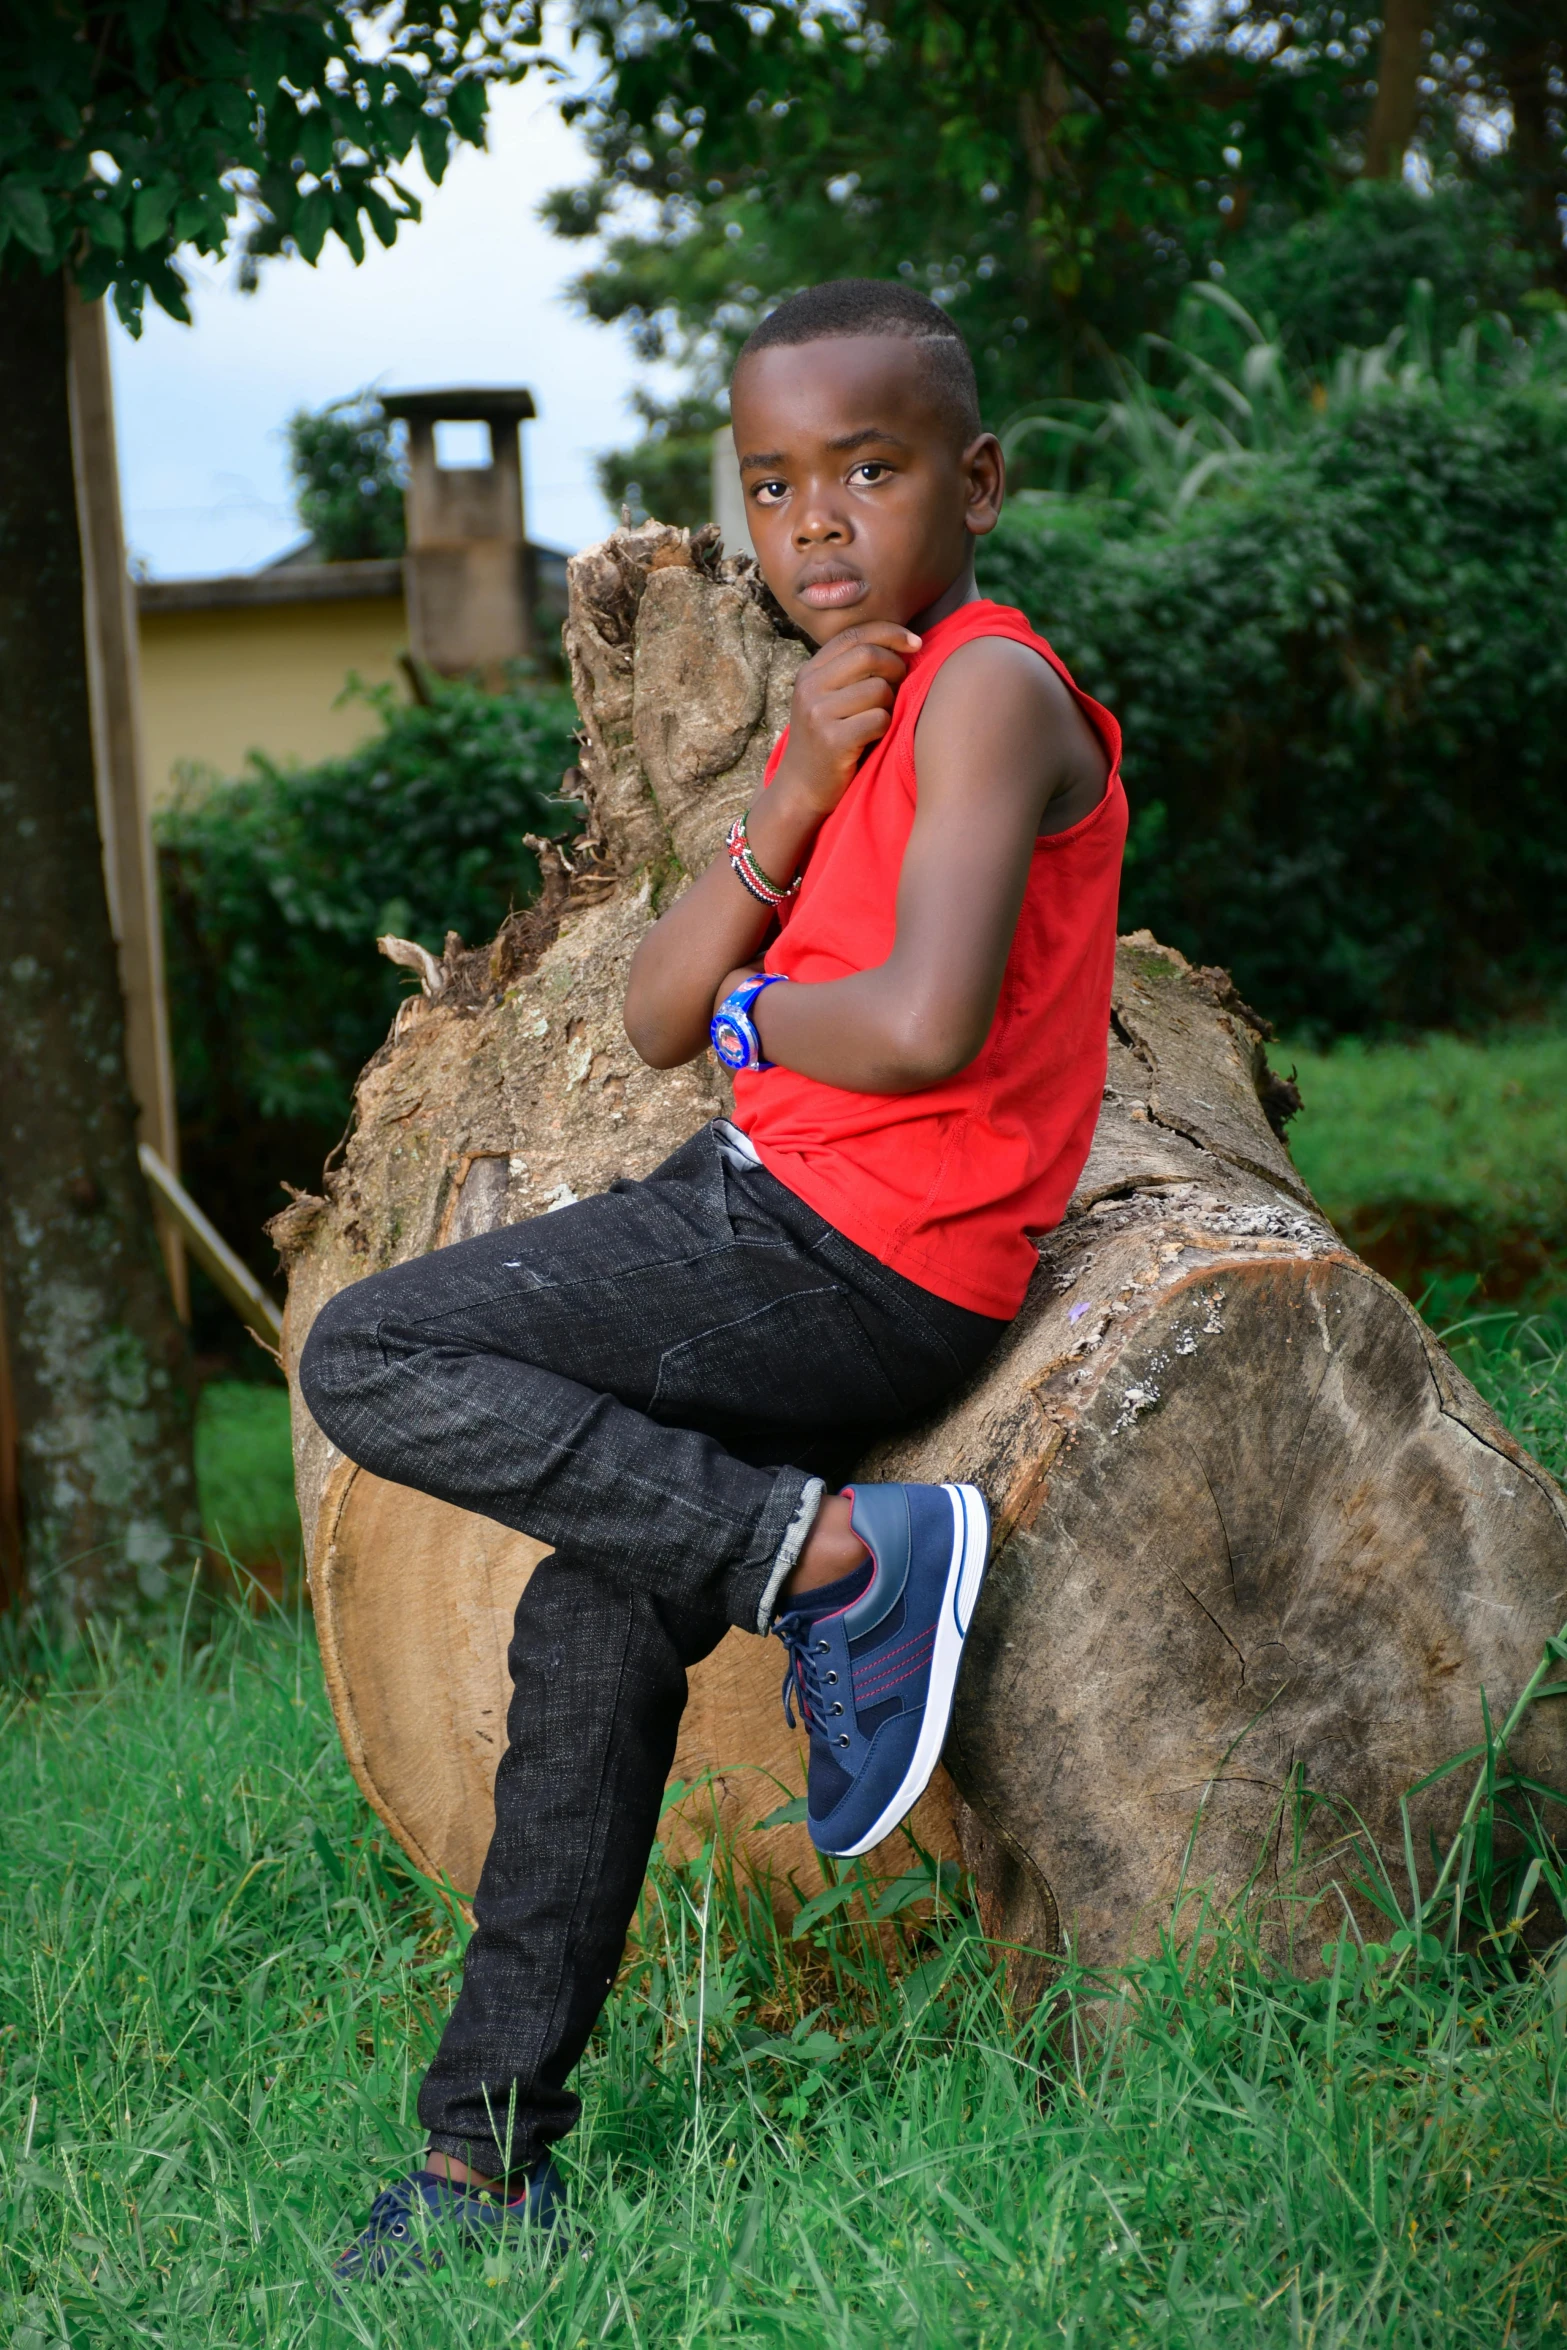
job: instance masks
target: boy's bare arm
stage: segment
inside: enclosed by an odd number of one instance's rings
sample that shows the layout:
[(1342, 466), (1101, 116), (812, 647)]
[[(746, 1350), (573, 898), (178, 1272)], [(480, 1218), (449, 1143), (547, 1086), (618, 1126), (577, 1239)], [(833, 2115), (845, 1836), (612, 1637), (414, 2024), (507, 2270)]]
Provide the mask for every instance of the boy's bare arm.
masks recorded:
[[(920, 639), (898, 623), (873, 622), (836, 635), (805, 664), (794, 687), (788, 747), (770, 789), (760, 795), (747, 820), (750, 842), (764, 872), (786, 885), (800, 867), (821, 824), (841, 799), (865, 750), (886, 731), (896, 690)], [(752, 896), (721, 855), (653, 926), (634, 956), (623, 1011), (628, 1036), (641, 1057), (655, 1068), (681, 1065), (707, 1049), (711, 1015), (724, 977), (759, 956), (774, 925), (773, 912)]]
[(767, 1057), (828, 1083), (856, 1091), (894, 1093), (918, 1090), (957, 1072), (977, 1055), (991, 1026), (1040, 828), (1056, 829), (1057, 801), (1082, 801), (1085, 814), (1103, 792), (1105, 758), (1070, 694), (1038, 655), (1008, 639), (980, 639), (951, 655), (932, 688), (914, 736), (919, 801), (899, 884), (896, 943), (885, 964), (833, 983), (769, 989), (752, 1011)]
[[(847, 1090), (896, 1094), (918, 1090), (960, 1070), (978, 1053), (993, 1017), (1038, 834), (1086, 814), (1103, 792), (1106, 756), (1064, 685), (1035, 653), (1007, 639), (980, 639), (960, 649), (943, 665), (921, 715), (915, 738), (918, 807), (900, 879), (895, 948), (884, 964), (835, 982), (768, 989), (752, 1010), (767, 1058)], [(673, 910), (689, 912), (682, 963), (685, 1021), (668, 1023), (685, 1049), (658, 1064), (691, 1058), (706, 1040), (706, 1023), (717, 997), (752, 967), (767, 934), (768, 919), (721, 860)], [(803, 813), (832, 794), (814, 823), (841, 797), (864, 745), (885, 730), (885, 719), (862, 738), (839, 782), (824, 751), (832, 716), (813, 711), (809, 687), (791, 722), (790, 753), (755, 811), (750, 834), (765, 867), (786, 879), (793, 865), (770, 863), (772, 800), (787, 785), (776, 813), (802, 822), (802, 848), (815, 828)], [(627, 1002), (627, 1030), (648, 1059), (636, 1019), (636, 969)], [(801, 757), (794, 778), (787, 777), (802, 716)], [(719, 947), (734, 949), (731, 964), (717, 970), (711, 957)], [(710, 980), (711, 992), (699, 1002), (697, 982)]]

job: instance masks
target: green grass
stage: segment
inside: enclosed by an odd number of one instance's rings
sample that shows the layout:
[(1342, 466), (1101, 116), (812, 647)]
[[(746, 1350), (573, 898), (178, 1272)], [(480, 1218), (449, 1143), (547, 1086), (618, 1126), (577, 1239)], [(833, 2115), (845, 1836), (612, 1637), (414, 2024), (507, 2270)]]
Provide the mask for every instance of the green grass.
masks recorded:
[(1440, 1333), (1459, 1363), (1511, 1431), (1557, 1479), (1567, 1485), (1567, 1340), (1556, 1320), (1481, 1312), (1445, 1326)]
[(1447, 1287), (1468, 1272), (1478, 1272), (1489, 1298), (1543, 1306), (1567, 1296), (1567, 1026), (1542, 1024), (1503, 1029), (1482, 1041), (1438, 1034), (1410, 1044), (1343, 1042), (1327, 1054), (1279, 1046), (1272, 1057), (1279, 1066), (1296, 1065), (1305, 1107), (1288, 1129), (1291, 1153), (1325, 1211), (1359, 1251), (1417, 1295), (1435, 1278)]
[(235, 1380), (210, 1382), (201, 1390), (196, 1433), (196, 1469), (206, 1534), (213, 1546), (241, 1567), (274, 1583), (297, 1567), (301, 1535), (294, 1493), (288, 1392), (281, 1383)]
[[(1513, 2346), (1567, 2340), (1567, 1975), (1552, 1963), (1451, 1958), (1436, 1911), (1363, 1951), (1346, 1930), (1312, 1982), (1268, 1972), (1243, 1921), (1104, 1987), (1067, 1982), (1049, 2027), (1015, 2025), (990, 1952), (952, 1894), (902, 1910), (877, 1937), (833, 1909), (792, 1940), (719, 1863), (655, 1868), (627, 1964), (580, 2075), (586, 2115), (566, 2151), (593, 2257), (546, 2268), (522, 2251), (332, 2305), (322, 2265), (420, 2143), (413, 2102), (452, 1990), (460, 1930), (405, 1865), (352, 1787), (327, 1713), (307, 1621), (233, 1611), (152, 1653), (90, 1647), (65, 1660), (18, 1656), (0, 1719), (0, 2340), (11, 2350), (167, 2345), (671, 2346), (1112, 2345)], [(1486, 1322), (1461, 1339), (1471, 1371), (1561, 1457), (1567, 1374), (1527, 1327)]]

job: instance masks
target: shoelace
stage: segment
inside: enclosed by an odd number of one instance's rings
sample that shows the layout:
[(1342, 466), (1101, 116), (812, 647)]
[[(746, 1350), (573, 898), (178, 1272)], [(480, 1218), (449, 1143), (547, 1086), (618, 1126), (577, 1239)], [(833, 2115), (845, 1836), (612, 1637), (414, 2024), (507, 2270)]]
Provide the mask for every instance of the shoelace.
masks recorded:
[(831, 1653), (830, 1644), (815, 1638), (816, 1620), (793, 1615), (780, 1618), (774, 1627), (789, 1656), (781, 1691), (786, 1724), (796, 1726), (796, 1704), (799, 1710), (799, 1724), (810, 1733), (826, 1738), (829, 1734), (826, 1726), (830, 1700), (825, 1691), (820, 1660)]

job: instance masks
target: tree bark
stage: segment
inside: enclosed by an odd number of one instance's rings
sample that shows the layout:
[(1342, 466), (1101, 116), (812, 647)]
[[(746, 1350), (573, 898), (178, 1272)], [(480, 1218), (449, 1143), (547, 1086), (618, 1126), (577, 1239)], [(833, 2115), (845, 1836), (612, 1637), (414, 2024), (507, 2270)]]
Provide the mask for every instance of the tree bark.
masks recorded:
[(1541, 11), (1533, 0), (1522, 0), (1522, 4), (1492, 9), (1488, 43), (1495, 68), (1507, 92), (1513, 118), (1510, 163), (1522, 195), (1525, 221), (1548, 263), (1549, 273), (1558, 289), (1567, 288), (1567, 255), (1562, 238), (1561, 207), (1567, 195), (1567, 162), (1560, 125), (1562, 103), (1557, 91), (1567, 54), (1567, 25), (1561, 21), (1561, 11)]
[[(992, 1500), (997, 1532), (946, 1759), (914, 1822), (922, 1843), (969, 1860), (990, 1927), (1006, 1941), (1108, 1961), (1152, 1944), (1187, 1887), (1311, 1896), (1341, 1869), (1346, 1806), (1396, 1873), (1402, 1869), (1401, 1793), (1480, 1734), (1480, 1690), (1502, 1714), (1567, 1610), (1567, 1504), (1494, 1420), (1401, 1295), (1353, 1257), (1316, 1210), (1269, 1118), (1289, 1089), (1267, 1069), (1262, 1024), (1229, 984), (1141, 934), (1120, 942), (1105, 1102), (1088, 1167), (1003, 1348), (939, 1418), (864, 1463), (869, 1476), (974, 1479)], [(397, 950), (423, 977), (357, 1091), (358, 1126), (322, 1197), (301, 1199), (273, 1225), (290, 1277), (284, 1352), (290, 1371), (319, 1304), (357, 1275), (648, 1171), (728, 1098), (713, 1062), (659, 1076), (635, 1062), (619, 1020), (626, 967), (656, 899), (715, 852), (783, 719), (802, 648), (778, 633), (751, 577), (705, 564), (682, 535), (650, 524), (575, 559), (569, 636), (597, 841), (547, 901), (476, 953)], [(506, 1700), (505, 1646), (517, 1593), (544, 1553), (525, 1538), (367, 1476), (333, 1454), (295, 1389), (296, 1460), (321, 1647), (337, 1718), (361, 1786), (422, 1868), (471, 1888), (487, 1839)], [(712, 1774), (719, 1813), (754, 1867), (808, 1884), (816, 1872), (801, 1828), (753, 1829), (802, 1769), (778, 1710), (772, 1645), (734, 1632), (694, 1675), (675, 1776)], [(1519, 1752), (1542, 1776), (1560, 1775), (1567, 1725), (1542, 1708)], [(1416, 1836), (1449, 1829), (1459, 1796), (1450, 1780), (1420, 1799)], [(907, 1865), (896, 1837), (870, 1861), (881, 1872)], [(1024, 1997), (1040, 1984), (1039, 1961), (1014, 1974)]]
[(1433, 0), (1385, 0), (1378, 64), (1376, 95), (1367, 134), (1364, 174), (1368, 179), (1398, 178), (1416, 124), (1419, 101), (1418, 81), (1433, 13)]
[(66, 1627), (99, 1610), (134, 1619), (148, 1615), (194, 1556), (199, 1529), (192, 1459), (193, 1390), (187, 1342), (174, 1313), (135, 1145), (135, 1114), (125, 1071), (124, 1020), (97, 822), (80, 547), (69, 418), (64, 283), (27, 272), (7, 279), (7, 331), (0, 343), (0, 815), (7, 843), (0, 878), (0, 1268), (14, 1414), (27, 1579), (36, 1605)]

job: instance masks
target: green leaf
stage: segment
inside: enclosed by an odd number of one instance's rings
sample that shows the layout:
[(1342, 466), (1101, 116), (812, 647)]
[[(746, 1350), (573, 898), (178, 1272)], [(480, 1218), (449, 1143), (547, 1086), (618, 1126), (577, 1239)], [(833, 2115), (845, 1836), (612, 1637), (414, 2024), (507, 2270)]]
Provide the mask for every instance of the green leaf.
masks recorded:
[(139, 252), (159, 246), (164, 239), (168, 223), (180, 193), (178, 183), (171, 178), (138, 187), (131, 208), (131, 240)]
[(346, 1872), (340, 1858), (327, 1841), (318, 1825), (312, 1824), (311, 1833), (311, 1843), (323, 1868), (334, 1885), (342, 1886), (346, 1881)]
[(365, 257), (365, 241), (358, 217), (357, 205), (352, 197), (340, 198), (335, 208), (334, 223), (335, 231), (356, 265), (362, 264)]
[(85, 210), (87, 233), (94, 242), (119, 256), (125, 252), (127, 240), (125, 213), (108, 197), (92, 200)]
[(838, 2062), (847, 2052), (838, 2038), (824, 2029), (814, 2028), (802, 2037), (791, 2041), (792, 2051), (800, 2058), (817, 2067)]
[(447, 114), (453, 130), (460, 139), (469, 144), (483, 144), (488, 101), (487, 87), (481, 79), (463, 78), (454, 83), (447, 96)]
[(16, 240), (41, 258), (54, 259), (54, 247), (48, 208), (43, 192), (36, 184), (12, 176), (0, 183), (0, 223)]
[(125, 19), (133, 42), (140, 46), (147, 44), (155, 37), (163, 22), (166, 12), (167, 0), (125, 0)]
[(427, 113), (421, 113), (418, 120), (417, 143), (424, 167), (433, 184), (439, 185), (444, 178), (450, 154), (451, 134), (445, 122)]
[(232, 147), (248, 160), (260, 161), (255, 135), (255, 108), (249, 92), (244, 87), (208, 84), (200, 95), (206, 111)]
[(367, 185), (361, 190), (360, 201), (378, 240), (384, 248), (390, 248), (395, 242), (399, 225), (398, 216), (388, 202), (374, 187)]
[(314, 176), (325, 177), (333, 167), (335, 146), (332, 123), (323, 109), (301, 112), (298, 129), (298, 151), (306, 170)]
[(900, 1992), (909, 2020), (916, 2020), (941, 1993), (954, 1961), (950, 1952), (942, 1952), (913, 1969), (901, 1979)]
[(926, 1864), (905, 1873), (888, 1885), (874, 1903), (871, 1914), (878, 1921), (883, 1921), (922, 1901), (935, 1899), (939, 1891), (949, 1896), (955, 1893), (961, 1880), (961, 1873), (955, 1863), (943, 1861), (933, 1865)]
[(81, 135), (82, 119), (78, 110), (63, 92), (56, 90), (45, 90), (40, 97), (40, 107), (45, 119), (58, 138), (72, 145)]
[(140, 283), (116, 278), (113, 283), (113, 298), (116, 315), (132, 339), (139, 340), (142, 331), (145, 287)]
[(1393, 1951), (1414, 1950), (1421, 1959), (1429, 1963), (1439, 1962), (1444, 1955), (1443, 1944), (1430, 1934), (1403, 1927), (1390, 1938), (1389, 1948)]
[(184, 281), (173, 267), (165, 260), (157, 258), (146, 265), (146, 282), (160, 308), (180, 323), (187, 324), (191, 322)]
[(73, 271), (73, 278), (81, 298), (88, 303), (101, 299), (116, 279), (117, 258), (100, 247), (78, 255)]
[(1462, 1751), (1428, 1773), (1412, 1785), (1403, 1799), (1406, 1803), (1425, 1790), (1483, 1757), (1488, 1751), (1487, 1744), (1483, 1741)]
[(791, 1932), (791, 1939), (800, 1939), (827, 1917), (850, 1901), (861, 1888), (857, 1880), (851, 1880), (828, 1887), (805, 1903), (797, 1914)]
[(804, 1795), (790, 1800), (776, 1808), (754, 1826), (759, 1830), (764, 1830), (779, 1826), (804, 1822), (808, 1813), (808, 1799)]
[(295, 210), (289, 231), (302, 257), (311, 264), (317, 261), (332, 223), (332, 202), (326, 191), (318, 189), (303, 197)]

